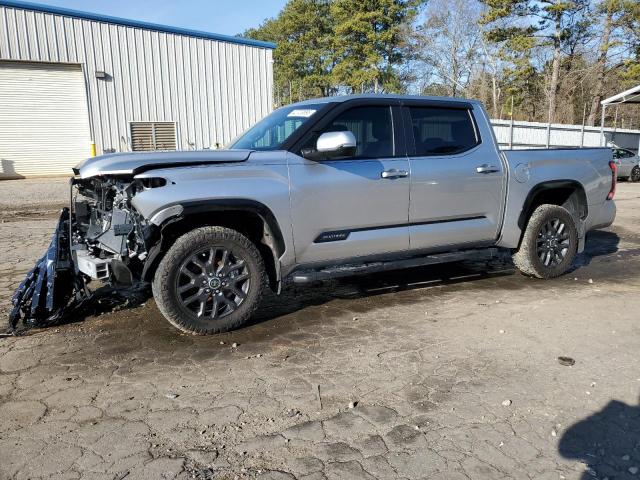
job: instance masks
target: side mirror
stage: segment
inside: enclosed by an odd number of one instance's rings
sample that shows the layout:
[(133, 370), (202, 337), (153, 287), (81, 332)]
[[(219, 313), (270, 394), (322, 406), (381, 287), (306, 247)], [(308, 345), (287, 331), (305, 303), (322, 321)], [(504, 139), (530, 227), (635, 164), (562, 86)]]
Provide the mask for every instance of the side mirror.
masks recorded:
[(356, 139), (352, 132), (348, 131), (341, 131), (337, 132), (326, 132), (320, 135), (317, 140), (315, 149), (306, 149), (302, 151), (302, 155), (306, 158), (312, 160), (346, 158), (355, 156), (357, 144)]

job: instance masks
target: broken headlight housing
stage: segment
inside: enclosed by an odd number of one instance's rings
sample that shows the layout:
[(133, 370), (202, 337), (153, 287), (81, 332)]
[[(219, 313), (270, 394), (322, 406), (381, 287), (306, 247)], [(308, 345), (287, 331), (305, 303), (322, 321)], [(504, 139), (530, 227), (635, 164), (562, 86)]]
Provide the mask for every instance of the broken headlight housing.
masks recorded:
[(88, 280), (99, 280), (108, 284), (132, 285), (139, 280), (149, 251), (150, 241), (156, 229), (133, 208), (131, 201), (136, 194), (146, 189), (162, 186), (167, 182), (161, 178), (148, 178), (133, 181), (119, 178), (92, 178), (84, 180), (73, 179), (71, 183), (71, 203), (69, 208), (63, 209), (50, 245), (46, 253), (37, 263), (17, 289), (12, 299), (13, 308), (9, 318), (10, 326), (13, 331), (21, 320), (26, 327), (44, 326), (58, 322), (69, 311), (88, 300), (92, 296), (87, 287)]

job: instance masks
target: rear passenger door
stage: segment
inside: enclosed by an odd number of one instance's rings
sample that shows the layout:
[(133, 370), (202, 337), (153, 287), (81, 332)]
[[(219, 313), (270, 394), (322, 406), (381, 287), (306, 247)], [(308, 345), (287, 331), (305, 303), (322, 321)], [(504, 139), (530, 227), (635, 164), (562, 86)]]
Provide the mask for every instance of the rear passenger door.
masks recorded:
[(490, 131), (482, 135), (474, 118), (473, 104), (464, 102), (417, 102), (404, 105), (405, 129), (408, 135), (409, 158), (411, 171), (409, 220), (410, 224), (410, 249), (415, 250), (429, 250), (459, 246), (480, 246), (495, 241), (498, 234), (504, 198), (505, 170)]

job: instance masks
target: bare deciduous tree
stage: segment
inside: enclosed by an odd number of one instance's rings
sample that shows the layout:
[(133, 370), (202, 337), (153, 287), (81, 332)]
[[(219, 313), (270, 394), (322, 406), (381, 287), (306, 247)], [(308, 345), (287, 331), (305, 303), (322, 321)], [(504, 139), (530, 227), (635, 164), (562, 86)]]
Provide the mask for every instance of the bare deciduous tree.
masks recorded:
[(425, 72), (429, 76), (424, 80), (444, 86), (446, 95), (457, 96), (465, 94), (470, 81), (473, 69), (481, 55), (480, 29), (477, 22), (480, 12), (479, 4), (472, 0), (434, 0), (429, 3), (425, 13), (426, 17), (419, 30), (419, 56)]

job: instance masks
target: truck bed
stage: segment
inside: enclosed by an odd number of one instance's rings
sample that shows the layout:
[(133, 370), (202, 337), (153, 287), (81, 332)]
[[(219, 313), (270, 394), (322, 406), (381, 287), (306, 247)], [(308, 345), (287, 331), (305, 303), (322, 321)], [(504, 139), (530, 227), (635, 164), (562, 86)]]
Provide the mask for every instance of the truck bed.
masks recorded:
[(611, 170), (609, 164), (613, 159), (611, 150), (607, 148), (560, 148), (550, 149), (501, 150), (501, 154), (508, 166), (509, 176), (507, 182), (507, 196), (503, 223), (505, 227), (498, 245), (510, 248), (517, 248), (522, 230), (518, 220), (526, 203), (526, 199), (536, 188), (549, 183), (560, 184), (564, 183), (578, 185), (584, 190), (588, 209), (588, 213), (585, 223), (585, 231), (610, 225), (615, 217), (615, 203), (607, 200), (607, 196), (611, 188)]

